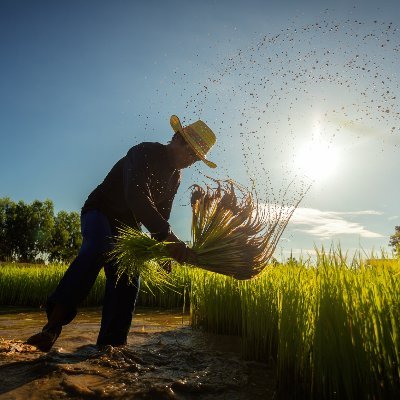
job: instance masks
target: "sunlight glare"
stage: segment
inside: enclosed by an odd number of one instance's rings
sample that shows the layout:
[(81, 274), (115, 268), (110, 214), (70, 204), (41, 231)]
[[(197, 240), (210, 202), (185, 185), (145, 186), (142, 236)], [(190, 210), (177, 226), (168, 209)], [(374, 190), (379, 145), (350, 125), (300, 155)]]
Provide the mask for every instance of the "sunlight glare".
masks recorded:
[(313, 140), (303, 145), (299, 150), (295, 158), (295, 167), (297, 171), (314, 181), (321, 181), (333, 176), (336, 172), (339, 166), (339, 160), (340, 158), (338, 149), (333, 146), (333, 144), (324, 140), (318, 131), (314, 136)]

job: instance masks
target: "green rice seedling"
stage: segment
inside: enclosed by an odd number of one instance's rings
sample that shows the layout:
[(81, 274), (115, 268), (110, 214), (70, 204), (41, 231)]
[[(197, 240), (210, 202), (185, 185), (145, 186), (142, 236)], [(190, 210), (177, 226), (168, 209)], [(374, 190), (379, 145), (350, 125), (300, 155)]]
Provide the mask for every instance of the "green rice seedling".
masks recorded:
[[(398, 337), (400, 304), (393, 294), (399, 291), (399, 282), (394, 280), (394, 276), (387, 271), (383, 273), (371, 268), (362, 268), (358, 270), (350, 270), (342, 268), (337, 271), (329, 271), (329, 275), (324, 277), (320, 301), (320, 313), (316, 333), (316, 338), (325, 336), (325, 340), (316, 341), (314, 352), (316, 359), (315, 369), (321, 371), (316, 382), (316, 391), (324, 396), (334, 392), (349, 398), (356, 396), (363, 398), (384, 398), (390, 394), (394, 395), (399, 382), (398, 355), (399, 342)], [(326, 365), (329, 353), (332, 362)], [(329, 338), (326, 326), (331, 327)], [(321, 359), (325, 359), (325, 366), (321, 364)]]
[(280, 271), (280, 267), (267, 267), (256, 279), (243, 282), (240, 288), (240, 293), (242, 308), (242, 325), (243, 351), (246, 358), (261, 361), (266, 361), (276, 363), (278, 350), (278, 341), (279, 313), (281, 301), (282, 280), (283, 276)]
[[(280, 391), (290, 397), (295, 388), (297, 395), (308, 390), (310, 376), (310, 350), (312, 346), (313, 332), (313, 313), (315, 278), (314, 270), (306, 268), (301, 264), (289, 267), (280, 265), (267, 268), (257, 279), (245, 282), (242, 286), (241, 291), (243, 315), (243, 348), (246, 358), (269, 362), (276, 366)], [(309, 288), (305, 297), (303, 291), (305, 287)]]
[[(377, 397), (381, 397), (382, 393), (400, 394), (400, 366), (399, 368), (400, 348), (400, 294), (399, 296), (400, 283), (399, 278), (390, 271), (385, 268), (379, 269), (371, 268), (366, 270), (365, 276), (370, 279), (369, 284), (365, 281), (359, 283), (363, 288), (360, 308), (371, 317), (361, 325), (363, 328), (363, 338), (366, 345), (366, 352), (368, 357), (369, 375), (374, 377), (374, 381), (380, 384), (374, 385), (374, 391)], [(371, 281), (375, 283), (372, 286)]]
[(354, 326), (348, 312), (349, 294), (346, 289), (346, 276), (344, 268), (324, 265), (320, 267), (320, 275), (318, 291), (319, 295), (317, 301), (317, 315), (315, 327), (315, 334), (313, 348), (313, 355), (314, 369), (320, 373), (314, 374), (313, 387), (316, 394), (324, 399), (336, 394), (341, 398), (355, 398), (357, 393), (362, 393), (359, 379), (354, 379), (357, 374), (363, 374), (356, 369), (364, 365), (366, 360), (364, 352), (360, 346), (358, 327)]
[[(245, 358), (269, 362), (276, 367), (276, 373), (280, 395), (285, 398), (345, 399), (377, 399), (398, 398), (400, 394), (400, 351), (400, 281), (396, 265), (385, 263), (379, 267), (367, 265), (359, 256), (350, 257), (339, 249), (319, 250), (316, 263), (291, 263), (267, 268), (255, 279), (237, 283), (241, 305), (233, 309), (227, 308), (226, 312), (237, 318), (237, 309), (241, 311), (241, 333)], [(197, 288), (198, 282), (192, 284), (194, 290), (191, 300), (195, 308), (193, 316), (195, 325), (211, 331), (221, 330), (219, 307), (212, 309), (217, 296), (230, 298), (231, 289), (225, 292), (225, 286), (211, 280), (204, 280), (204, 284)], [(218, 323), (207, 315), (217, 315)]]
[[(48, 295), (53, 292), (66, 270), (66, 266), (60, 265), (36, 265), (20, 267), (16, 264), (9, 264), (0, 267), (0, 305), (27, 306), (37, 307), (37, 306), (45, 306)], [(105, 278), (104, 273), (101, 273), (88, 297), (82, 305), (97, 305), (101, 304), (104, 292)]]
[[(282, 278), (279, 294), (278, 312), (279, 314), (278, 326), (279, 336), (277, 354), (277, 363), (278, 387), (281, 393), (289, 395), (305, 393), (309, 391), (308, 384), (310, 380), (311, 372), (311, 353), (314, 331), (315, 301), (314, 297), (315, 293), (315, 276), (312, 270), (306, 268), (301, 264), (293, 268), (289, 268)], [(296, 393), (292, 393), (295, 386)]]
[(169, 255), (166, 242), (159, 242), (145, 233), (131, 227), (125, 226), (119, 228), (115, 246), (109, 254), (111, 258), (115, 261), (118, 267), (118, 277), (125, 273), (131, 281), (133, 277), (140, 276), (144, 284), (151, 293), (154, 286), (160, 290), (167, 286), (171, 286), (171, 280), (169, 275), (162, 267), (162, 263), (174, 260)]
[(241, 315), (241, 301), (238, 281), (230, 277), (214, 274), (204, 270), (195, 268), (192, 272), (190, 299), (191, 322), (193, 327), (197, 328), (201, 328), (214, 333), (240, 335), (242, 327), (241, 324), (242, 320)]
[[(61, 265), (39, 265), (35, 264), (21, 267), (17, 264), (0, 265), (0, 305), (4, 305), (36, 307), (45, 305), (48, 295), (53, 292), (66, 270), (67, 266)], [(175, 265), (170, 276), (171, 282), (173, 282), (173, 291), (168, 287), (160, 288), (156, 286), (151, 286), (151, 282), (148, 283), (151, 290), (140, 290), (137, 303), (140, 306), (149, 306), (165, 308), (178, 308), (183, 306), (184, 296), (189, 300), (190, 283), (192, 279), (187, 268), (182, 267)], [(81, 306), (97, 306), (101, 305), (103, 300), (105, 287), (105, 276), (104, 271), (101, 271), (96, 281), (87, 298), (82, 302)]]
[(150, 280), (145, 286), (150, 289), (141, 289), (139, 292), (137, 304), (140, 306), (171, 309), (176, 308), (182, 308), (186, 312), (189, 308), (189, 300), (191, 285), (193, 278), (193, 270), (175, 263), (172, 268), (172, 271), (169, 276), (169, 284), (163, 287), (158, 285), (154, 285)]

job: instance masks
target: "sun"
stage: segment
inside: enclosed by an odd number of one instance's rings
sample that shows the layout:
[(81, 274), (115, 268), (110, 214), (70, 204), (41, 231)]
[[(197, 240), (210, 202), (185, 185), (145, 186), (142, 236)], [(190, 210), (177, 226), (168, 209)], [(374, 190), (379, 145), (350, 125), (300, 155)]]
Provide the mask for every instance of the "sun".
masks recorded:
[(323, 138), (319, 133), (313, 135), (313, 139), (301, 146), (295, 157), (295, 167), (296, 171), (314, 181), (323, 181), (333, 176), (337, 171), (339, 166), (340, 158), (339, 150), (332, 143), (325, 140)]

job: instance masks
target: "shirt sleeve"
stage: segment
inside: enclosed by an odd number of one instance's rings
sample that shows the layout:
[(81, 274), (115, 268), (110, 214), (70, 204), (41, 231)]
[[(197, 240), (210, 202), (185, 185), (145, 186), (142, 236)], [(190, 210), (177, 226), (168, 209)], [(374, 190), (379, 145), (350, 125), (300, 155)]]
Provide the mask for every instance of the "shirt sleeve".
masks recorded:
[(134, 147), (130, 150), (125, 158), (124, 169), (124, 189), (125, 199), (127, 204), (137, 221), (142, 223), (153, 236), (160, 240), (165, 239), (170, 231), (170, 226), (167, 220), (169, 216), (170, 208), (168, 213), (163, 212), (164, 216), (159, 212), (152, 198), (149, 187), (152, 172), (149, 162), (149, 154), (144, 148), (139, 145)]

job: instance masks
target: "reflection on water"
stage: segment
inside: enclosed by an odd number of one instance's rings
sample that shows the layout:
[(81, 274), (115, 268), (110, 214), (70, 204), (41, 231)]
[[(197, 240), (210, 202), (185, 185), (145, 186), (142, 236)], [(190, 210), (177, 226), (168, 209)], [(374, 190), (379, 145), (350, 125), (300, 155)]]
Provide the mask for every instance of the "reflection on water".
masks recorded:
[(157, 311), (145, 309), (137, 309), (127, 345), (120, 348), (107, 347), (100, 349), (95, 345), (101, 317), (101, 309), (86, 309), (79, 313), (76, 319), (66, 327), (51, 352), (45, 354), (22, 342), (40, 329), (46, 321), (44, 312), (4, 309), (0, 313), (0, 399), (35, 399), (46, 400), (63, 398), (154, 399), (268, 399), (273, 397), (275, 386), (272, 371), (263, 364), (243, 361), (240, 357), (240, 342), (238, 338), (203, 333), (189, 328), (189, 315), (183, 315), (178, 311)]

